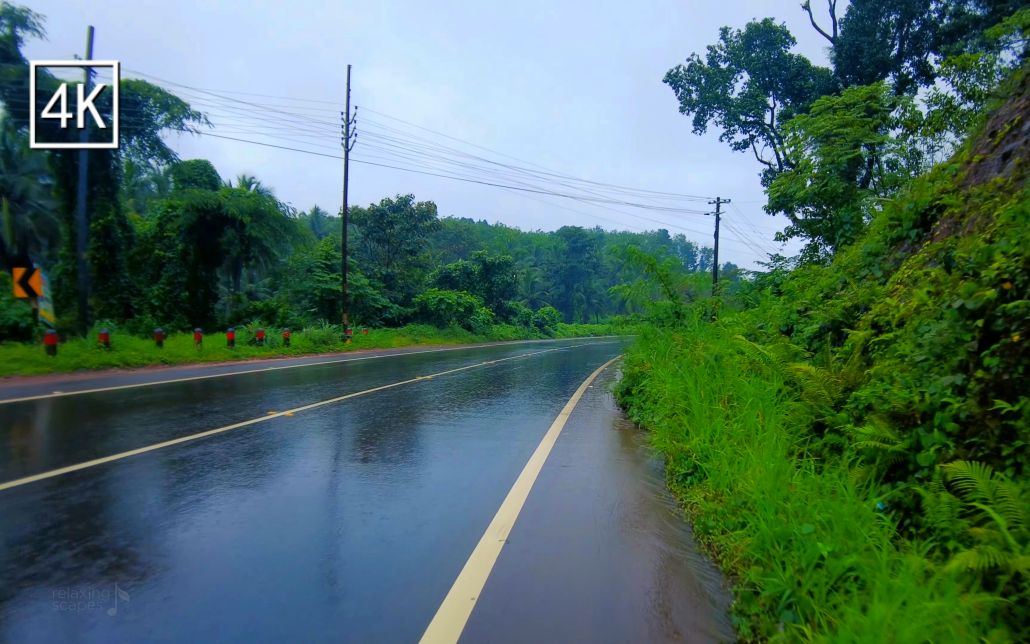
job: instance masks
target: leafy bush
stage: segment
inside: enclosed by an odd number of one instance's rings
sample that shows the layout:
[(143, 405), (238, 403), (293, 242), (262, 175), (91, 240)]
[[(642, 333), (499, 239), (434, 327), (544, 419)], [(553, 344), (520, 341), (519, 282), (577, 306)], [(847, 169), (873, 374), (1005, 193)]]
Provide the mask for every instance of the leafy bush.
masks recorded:
[(511, 323), (516, 326), (525, 329), (529, 329), (534, 327), (533, 321), (534, 317), (534, 312), (529, 307), (518, 301), (509, 303), (509, 311)]
[(779, 636), (787, 640), (864, 641), (975, 641), (993, 627), (989, 606), (964, 595), (961, 573), (942, 570), (921, 544), (898, 544), (892, 516), (893, 500), (884, 502), (875, 486), (861, 480), (851, 468), (853, 452), (827, 459), (810, 447), (809, 427), (820, 421), (832, 391), (831, 375), (790, 362), (803, 354), (785, 345), (756, 345), (738, 336), (732, 326), (708, 323), (701, 314), (678, 330), (646, 330), (626, 357), (616, 395), (634, 420), (650, 429), (651, 443), (666, 456), (667, 481), (692, 515), (695, 535), (735, 581), (734, 622), (742, 641), (761, 641)]
[(489, 326), (493, 317), (492, 313), (483, 307), (482, 299), (463, 291), (455, 291), (433, 288), (422, 293), (413, 299), (418, 319), (441, 328), (456, 326), (474, 332), (481, 332)]
[(551, 306), (543, 306), (534, 313), (533, 320), (533, 325), (542, 332), (548, 335), (553, 335), (556, 328), (562, 321), (561, 313), (555, 308)]

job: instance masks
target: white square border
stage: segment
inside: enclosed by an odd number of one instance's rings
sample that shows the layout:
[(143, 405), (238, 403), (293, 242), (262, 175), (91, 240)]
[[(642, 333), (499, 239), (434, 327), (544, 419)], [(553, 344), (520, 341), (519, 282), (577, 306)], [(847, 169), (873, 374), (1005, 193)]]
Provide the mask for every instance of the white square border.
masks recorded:
[[(30, 117), (29, 121), (30, 149), (118, 149), (120, 141), (119, 89), (120, 85), (120, 62), (112, 60), (36, 60), (30, 61)], [(111, 142), (84, 143), (40, 143), (36, 141), (35, 133), (36, 125), (36, 71), (38, 67), (77, 67), (81, 68), (104, 67), (110, 67), (113, 73), (112, 126), (113, 137)]]

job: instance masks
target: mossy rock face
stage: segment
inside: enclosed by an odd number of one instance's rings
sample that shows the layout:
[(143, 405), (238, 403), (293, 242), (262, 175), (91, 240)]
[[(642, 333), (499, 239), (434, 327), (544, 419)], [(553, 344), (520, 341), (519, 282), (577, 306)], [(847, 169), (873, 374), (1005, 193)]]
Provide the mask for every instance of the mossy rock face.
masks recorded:
[(1025, 70), (1023, 74), (1014, 80), (1011, 98), (991, 114), (981, 135), (975, 140), (971, 150), (972, 160), (967, 169), (963, 187), (968, 188), (994, 179), (1011, 177), (1025, 179), (1027, 151), (1030, 147), (1030, 77)]

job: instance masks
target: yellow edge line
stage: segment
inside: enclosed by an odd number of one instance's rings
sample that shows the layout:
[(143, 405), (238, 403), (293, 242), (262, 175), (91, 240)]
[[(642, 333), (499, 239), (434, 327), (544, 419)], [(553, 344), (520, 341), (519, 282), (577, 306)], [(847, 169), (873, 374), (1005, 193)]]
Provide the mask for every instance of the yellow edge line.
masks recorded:
[[(489, 348), (493, 346), (509, 346), (522, 344), (548, 342), (553, 340), (527, 340), (495, 344), (467, 345), (381, 355), (352, 357), (290, 365), (277, 366), (179, 378), (71, 391), (58, 391), (46, 394), (40, 394), (8, 399), (0, 399), (0, 405), (44, 399), (105, 392), (119, 390), (233, 376), (272, 371), (376, 359), (479, 348)], [(598, 339), (603, 339), (620, 336), (594, 336)], [(574, 340), (578, 338), (564, 338), (560, 340)], [(202, 363), (193, 367), (205, 367)]]
[[(425, 380), (428, 376), (417, 376), (410, 379), (348, 394), (284, 411), (272, 413), (248, 420), (194, 434), (60, 468), (5, 482), (0, 483), (0, 491), (47, 479), (175, 445), (196, 440), (284, 416), (291, 416), (296, 413), (388, 389)], [(519, 359), (550, 352), (578, 347), (583, 345), (572, 345), (567, 347), (558, 347), (465, 366), (432, 374), (430, 376), (440, 376), (506, 361)]]
[(554, 421), (523, 469), (458, 576), (420, 640), (424, 644), (440, 644), (457, 642), (468, 620), (530, 492), (545, 462), (572, 412), (591, 383), (609, 366), (622, 356), (617, 356), (599, 367), (581, 384)]

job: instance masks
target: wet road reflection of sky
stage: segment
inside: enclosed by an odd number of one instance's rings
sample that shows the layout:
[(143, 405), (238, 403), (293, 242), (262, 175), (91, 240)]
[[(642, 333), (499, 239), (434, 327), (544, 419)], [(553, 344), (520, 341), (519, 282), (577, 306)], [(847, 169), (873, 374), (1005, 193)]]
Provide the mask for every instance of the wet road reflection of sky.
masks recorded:
[[(416, 641), (530, 454), (570, 394), (592, 370), (620, 351), (619, 343), (606, 342), (533, 356), (416, 383), (0, 492), (0, 639), (23, 642), (67, 638), (90, 641), (279, 640)], [(239, 417), (297, 405), (457, 366), (540, 349), (533, 346), (381, 360), (315, 375), (306, 368), (279, 372), (256, 391), (241, 378), (219, 379), (217, 392), (198, 393), (194, 383), (142, 389), (89, 404), (91, 395), (44, 402), (31, 422), (47, 431), (42, 458), (27, 458), (25, 432), (17, 422), (9, 425), (4, 474), (78, 461), (84, 454), (116, 451), (214, 427)], [(115, 596), (121, 596), (116, 615), (110, 615)]]

